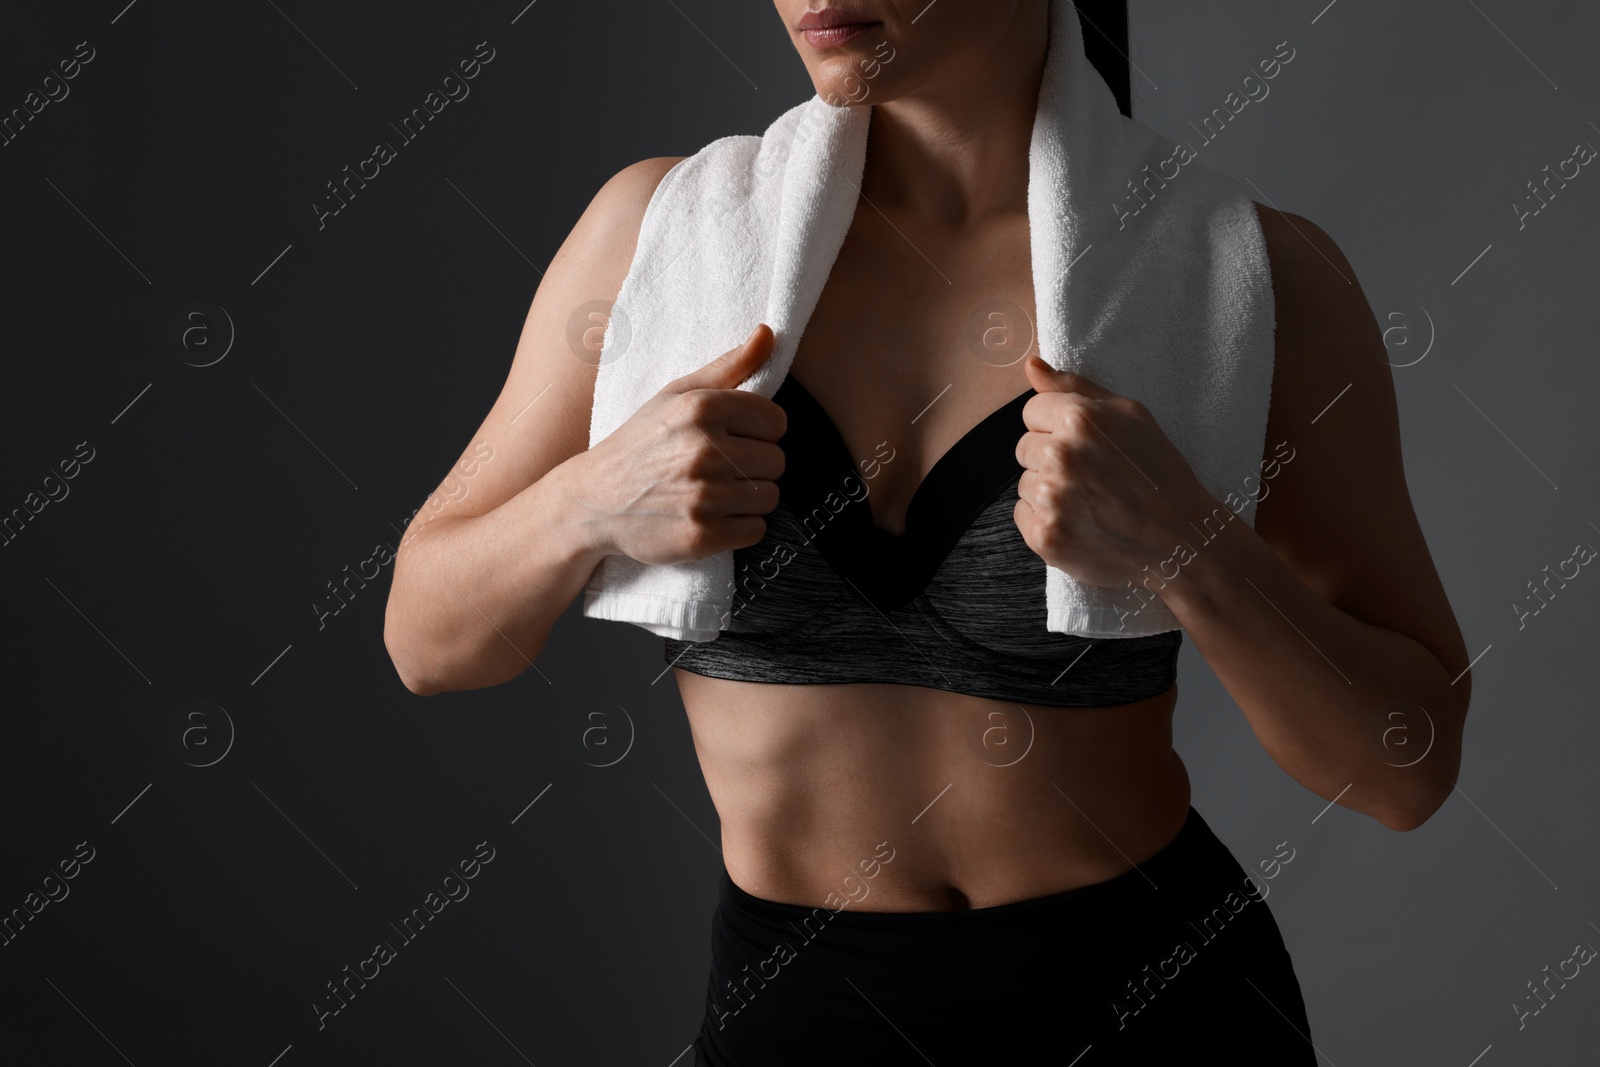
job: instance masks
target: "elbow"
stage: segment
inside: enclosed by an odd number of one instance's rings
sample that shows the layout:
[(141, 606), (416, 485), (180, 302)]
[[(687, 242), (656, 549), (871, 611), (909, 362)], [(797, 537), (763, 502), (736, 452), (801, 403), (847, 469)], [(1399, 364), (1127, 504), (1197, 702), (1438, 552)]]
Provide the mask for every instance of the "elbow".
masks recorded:
[(408, 691), (417, 696), (431, 696), (446, 692), (463, 691), (498, 685), (519, 676), (521, 664), (530, 665), (538, 649), (525, 657), (519, 650), (517, 661), (504, 658), (490, 661), (481, 647), (417, 631), (401, 624), (391, 612), (385, 622), (384, 643), (397, 676)]
[(392, 663), (401, 682), (410, 693), (419, 696), (430, 696), (445, 691), (445, 687), (439, 684), (436, 675), (419, 667), (412, 659), (399, 653), (386, 632), (385, 641)]
[(1407, 832), (1417, 829), (1430, 819), (1443, 802), (1430, 805), (1414, 805), (1404, 808), (1389, 810), (1374, 817), (1387, 829), (1398, 832)]
[(1404, 792), (1394, 791), (1383, 797), (1382, 801), (1359, 809), (1387, 829), (1396, 832), (1409, 832), (1424, 825), (1442, 805), (1445, 797), (1436, 795), (1436, 790), (1430, 788), (1425, 791), (1412, 788)]
[(424, 675), (409, 672), (401, 668), (397, 662), (396, 667), (397, 673), (402, 683), (408, 691), (417, 696), (431, 696), (446, 691), (444, 687), (435, 685)]
[(1425, 753), (1417, 762), (1398, 767), (1398, 773), (1406, 777), (1397, 781), (1389, 804), (1373, 817), (1388, 829), (1403, 832), (1414, 830), (1425, 824), (1439, 810), (1456, 790), (1455, 784), (1460, 772), (1466, 714), (1470, 698), (1470, 679), (1448, 700), (1435, 701), (1435, 714), (1427, 719), (1431, 733)]
[(431, 696), (463, 687), (456, 684), (448, 644), (406, 583), (404, 544), (397, 560), (395, 576), (385, 608), (383, 641), (391, 663), (400, 681), (409, 692), (418, 696)]
[(1424, 783), (1419, 783), (1403, 795), (1394, 797), (1391, 803), (1372, 816), (1387, 829), (1399, 832), (1408, 832), (1423, 826), (1441, 808), (1454, 790), (1454, 782), (1460, 764), (1456, 760), (1447, 768), (1442, 760), (1435, 774)]
[(405, 688), (414, 695), (431, 696), (447, 690), (437, 669), (433, 669), (416, 654), (416, 642), (397, 624), (392, 600), (386, 613), (383, 640), (392, 665)]
[(432, 597), (408, 584), (409, 574), (402, 566), (405, 556), (399, 558), (385, 612), (383, 638), (391, 663), (404, 687), (415, 696), (428, 696), (495, 686), (515, 678), (538, 657), (547, 634), (525, 634), (509, 626), (514, 636), (509, 636), (469, 601), (462, 607), (453, 602), (461, 596)]

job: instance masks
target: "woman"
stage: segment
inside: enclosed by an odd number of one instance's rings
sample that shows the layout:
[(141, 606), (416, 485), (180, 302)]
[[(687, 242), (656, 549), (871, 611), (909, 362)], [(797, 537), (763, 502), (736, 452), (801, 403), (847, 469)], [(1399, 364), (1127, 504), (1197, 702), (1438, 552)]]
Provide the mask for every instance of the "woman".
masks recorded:
[[(403, 682), (418, 695), (499, 684), (525, 671), (604, 555), (674, 563), (732, 549), (753, 561), (782, 539), (825, 450), (854, 459), (875, 490), (818, 540), (827, 552), (788, 564), (709, 644), (666, 643), (723, 835), (724, 873), (696, 1063), (939, 1062), (1154, 1062), (1157, 1055), (1247, 1048), (1276, 1062), (1315, 1062), (1300, 988), (1263, 894), (1190, 805), (1189, 780), (1171, 742), (1177, 633), (1093, 642), (1056, 633), (1059, 699), (1003, 700), (1025, 665), (1000, 642), (991, 663), (907, 642), (878, 597), (900, 582), (900, 601), (935, 579), (971, 591), (970, 624), (1003, 626), (1004, 598), (1038, 593), (1039, 557), (1088, 583), (1114, 586), (1169, 555), (1185, 526), (1216, 504), (1142, 405), (1037, 360), (975, 358), (964, 328), (976, 308), (1034, 313), (1026, 200), (1029, 139), (1045, 52), (1048, 0), (854, 0), (846, 6), (776, 0), (777, 9), (824, 100), (875, 107), (859, 207), (782, 389), (771, 399), (737, 388), (773, 351), (770, 329), (671, 385), (593, 449), (586, 446), (596, 371), (591, 349), (567, 345), (582, 309), (615, 299), (632, 260), (646, 204), (676, 156), (626, 167), (599, 191), (541, 281), (505, 388), (480, 430), (497, 459), (476, 469), (469, 493), (413, 522), (399, 552), (384, 637)], [(1271, 268), (1278, 330), (1265, 464), (1293, 450), (1259, 500), (1254, 527), (1231, 522), (1161, 589), (1161, 598), (1224, 684), (1275, 761), (1312, 792), (1400, 831), (1422, 824), (1453, 788), (1469, 691), (1466, 649), (1409, 502), (1401, 461), (1396, 407), (1376, 324), (1340, 250), (1311, 222), (1257, 205)], [(1092, 57), (1129, 111), (1123, 6), (1081, 3)], [(828, 664), (783, 658), (815, 634), (830, 635)], [(1394, 732), (1429, 737), (1422, 759), (1398, 757)], [(1009, 465), (1021, 470), (999, 493), (969, 484)]]

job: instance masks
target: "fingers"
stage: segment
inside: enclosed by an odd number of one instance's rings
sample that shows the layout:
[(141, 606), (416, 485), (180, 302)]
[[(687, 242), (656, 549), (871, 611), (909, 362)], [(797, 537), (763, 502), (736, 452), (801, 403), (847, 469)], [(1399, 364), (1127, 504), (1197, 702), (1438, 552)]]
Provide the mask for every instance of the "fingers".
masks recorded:
[(1025, 362), (1026, 373), (1032, 386), (1040, 392), (1058, 392), (1081, 395), (1096, 400), (1116, 400), (1120, 396), (1084, 375), (1073, 371), (1059, 371), (1035, 354), (1031, 354)]
[(1061, 473), (1066, 471), (1068, 450), (1056, 447), (1060, 442), (1047, 431), (1031, 431), (1022, 435), (1015, 450), (1016, 461), (1024, 468), (1024, 477), (1029, 472)]
[(719, 431), (733, 436), (775, 443), (787, 430), (787, 414), (775, 401), (748, 390), (733, 389), (699, 388), (671, 397), (674, 419), (688, 420), (710, 435)]
[(1057, 433), (1069, 436), (1076, 432), (1093, 433), (1092, 422), (1108, 414), (1108, 409), (1103, 403), (1082, 393), (1040, 390), (1023, 405), (1022, 414), (1024, 425), (1030, 430), (1045, 433)]
[(766, 534), (766, 520), (759, 515), (735, 515), (726, 519), (719, 530), (720, 538), (710, 546), (713, 551), (730, 550), (749, 547), (760, 543)]
[(714, 516), (724, 521), (744, 517), (765, 517), (777, 507), (781, 493), (775, 482), (768, 480), (745, 481), (741, 478), (720, 485), (717, 491), (707, 504)]
[(702, 523), (705, 537), (700, 550), (706, 552), (748, 547), (759, 543), (766, 535), (766, 517), (777, 507), (781, 495), (776, 479), (783, 471), (784, 459), (781, 449), (772, 443), (721, 435), (722, 440), (711, 470), (702, 480), (703, 492), (695, 515)]
[(727, 435), (711, 435), (716, 458), (710, 465), (709, 476), (722, 480), (728, 480), (744, 484), (763, 481), (774, 482), (781, 476), (785, 468), (785, 454), (778, 445), (752, 438)]

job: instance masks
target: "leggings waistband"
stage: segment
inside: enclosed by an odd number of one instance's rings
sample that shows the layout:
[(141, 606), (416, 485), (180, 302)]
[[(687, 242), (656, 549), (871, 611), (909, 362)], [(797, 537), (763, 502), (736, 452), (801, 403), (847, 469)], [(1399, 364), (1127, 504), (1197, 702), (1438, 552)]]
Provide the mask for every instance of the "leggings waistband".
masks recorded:
[(910, 1049), (931, 1053), (938, 1062), (1074, 1062), (1090, 1049), (1083, 1065), (1181, 1062), (1199, 1049), (1233, 1053), (1270, 1047), (1274, 1064), (1314, 1064), (1303, 1000), (1279, 931), (1264, 901), (1265, 886), (1254, 882), (1192, 807), (1180, 832), (1153, 856), (1115, 877), (1092, 885), (992, 907), (936, 912), (875, 912), (788, 904), (755, 897), (722, 873), (719, 906), (712, 918), (712, 948), (705, 1017), (695, 1046), (697, 1067), (812, 1067), (821, 1062), (922, 1063)]
[(723, 907), (765, 922), (792, 924), (823, 919), (833, 928), (884, 931), (905, 929), (924, 934), (941, 930), (997, 930), (1034, 924), (1042, 917), (1092, 912), (1103, 918), (1123, 908), (1139, 910), (1162, 903), (1161, 892), (1167, 891), (1167, 898), (1183, 898), (1203, 890), (1233, 888), (1249, 894), (1258, 892), (1237, 861), (1192, 805), (1178, 834), (1151, 857), (1109, 880), (1034, 898), (986, 907), (951, 911), (893, 912), (851, 910), (847, 902), (841, 909), (776, 902), (753, 895), (734, 883), (725, 867), (719, 879), (719, 897)]

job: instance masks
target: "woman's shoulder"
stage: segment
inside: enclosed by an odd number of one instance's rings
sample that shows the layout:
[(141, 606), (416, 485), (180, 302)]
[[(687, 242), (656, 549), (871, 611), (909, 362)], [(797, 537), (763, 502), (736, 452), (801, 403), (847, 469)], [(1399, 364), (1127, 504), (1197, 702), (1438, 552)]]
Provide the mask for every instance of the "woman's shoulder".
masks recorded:
[(624, 167), (610, 178), (601, 189), (602, 194), (609, 191), (612, 196), (635, 199), (642, 195), (646, 201), (667, 172), (686, 157), (680, 156), (662, 156), (644, 159)]
[(1302, 269), (1319, 265), (1345, 284), (1352, 280), (1352, 272), (1342, 251), (1330, 236), (1318, 225), (1305, 217), (1252, 201), (1261, 225), (1269, 256), (1275, 268)]
[(642, 160), (621, 169), (602, 184), (576, 222), (552, 263), (552, 270), (561, 278), (572, 276), (572, 282), (584, 290), (616, 292), (633, 258), (647, 209), (664, 177), (684, 157), (655, 157)]
[(1377, 336), (1370, 307), (1348, 257), (1329, 234), (1309, 218), (1252, 201), (1260, 222), (1271, 273), (1280, 345), (1288, 334), (1292, 340), (1332, 332), (1341, 342), (1368, 344)]
[(686, 157), (678, 156), (664, 156), (644, 159), (622, 168), (604, 183), (595, 195), (585, 215), (597, 215), (608, 227), (636, 233), (648, 206), (665, 176)]

